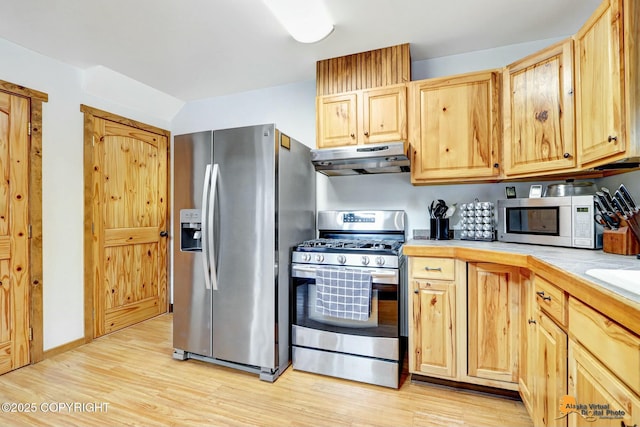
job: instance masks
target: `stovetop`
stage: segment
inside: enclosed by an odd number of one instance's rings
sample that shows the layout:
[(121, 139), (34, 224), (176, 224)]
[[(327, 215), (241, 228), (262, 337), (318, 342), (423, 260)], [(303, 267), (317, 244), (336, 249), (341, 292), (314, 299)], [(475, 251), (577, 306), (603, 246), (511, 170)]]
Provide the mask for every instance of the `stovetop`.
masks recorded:
[(399, 250), (402, 245), (400, 241), (389, 239), (369, 240), (371, 239), (342, 239), (321, 238), (304, 241), (297, 246), (296, 251), (309, 252), (323, 252), (336, 253), (363, 252), (374, 254), (398, 254)]

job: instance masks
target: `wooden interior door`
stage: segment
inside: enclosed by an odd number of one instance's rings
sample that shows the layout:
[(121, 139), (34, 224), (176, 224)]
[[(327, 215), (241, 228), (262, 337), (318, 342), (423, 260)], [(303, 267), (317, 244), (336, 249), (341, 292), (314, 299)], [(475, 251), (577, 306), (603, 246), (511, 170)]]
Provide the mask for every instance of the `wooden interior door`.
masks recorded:
[(94, 116), (92, 145), (93, 151), (93, 219), (92, 224), (94, 337), (106, 334), (165, 312), (167, 308), (167, 185), (168, 137), (163, 135)]
[(0, 374), (28, 364), (30, 360), (29, 340), (30, 336), (30, 302), (29, 221), (29, 138), (30, 104), (28, 98), (0, 92), (0, 310)]

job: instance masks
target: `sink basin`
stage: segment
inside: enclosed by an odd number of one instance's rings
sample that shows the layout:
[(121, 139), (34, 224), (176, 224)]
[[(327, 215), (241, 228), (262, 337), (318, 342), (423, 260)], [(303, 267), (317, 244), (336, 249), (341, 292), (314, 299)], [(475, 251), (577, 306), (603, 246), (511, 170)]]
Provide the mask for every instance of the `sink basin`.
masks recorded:
[(614, 286), (632, 293), (636, 295), (640, 295), (640, 270), (608, 269), (591, 269), (586, 271), (586, 274)]

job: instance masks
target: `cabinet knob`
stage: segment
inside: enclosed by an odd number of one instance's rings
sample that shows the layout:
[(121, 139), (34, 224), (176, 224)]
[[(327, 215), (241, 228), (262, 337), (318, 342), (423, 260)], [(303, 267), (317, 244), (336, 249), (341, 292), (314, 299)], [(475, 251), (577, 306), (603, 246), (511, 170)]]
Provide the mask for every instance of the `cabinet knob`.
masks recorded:
[(160, 237), (166, 237), (168, 236), (168, 232), (165, 230), (161, 231), (160, 232)]
[(350, 134), (350, 135), (353, 140), (355, 138), (355, 134), (353, 133)]
[(365, 136), (369, 136), (369, 132), (367, 131), (365, 131), (364, 134)]
[(414, 294), (419, 294), (419, 289), (415, 289), (414, 292)]
[(496, 168), (500, 167), (499, 166), (499, 163), (494, 163), (493, 167)]
[(563, 156), (566, 160), (567, 159), (571, 157), (570, 153), (564, 153)]
[(617, 136), (611, 136), (611, 134), (608, 138), (608, 142), (613, 142), (617, 141), (618, 137), (617, 139)]
[(531, 324), (536, 324), (536, 321), (532, 319), (528, 319), (528, 323)]

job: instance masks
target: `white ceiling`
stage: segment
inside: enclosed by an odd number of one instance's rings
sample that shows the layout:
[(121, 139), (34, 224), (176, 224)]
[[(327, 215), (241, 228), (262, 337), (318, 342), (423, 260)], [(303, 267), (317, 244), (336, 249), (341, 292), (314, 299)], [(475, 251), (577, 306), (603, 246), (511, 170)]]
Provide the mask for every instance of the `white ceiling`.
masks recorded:
[(335, 31), (325, 40), (311, 45), (296, 43), (283, 29), (260, 0), (0, 0), (0, 37), (29, 49), (80, 68), (102, 65), (177, 98), (186, 101), (315, 79), (315, 61), (410, 42), (412, 61), (416, 61), (536, 40), (566, 36), (575, 33), (602, 0), (325, 0), (330, 15), (335, 23)]

